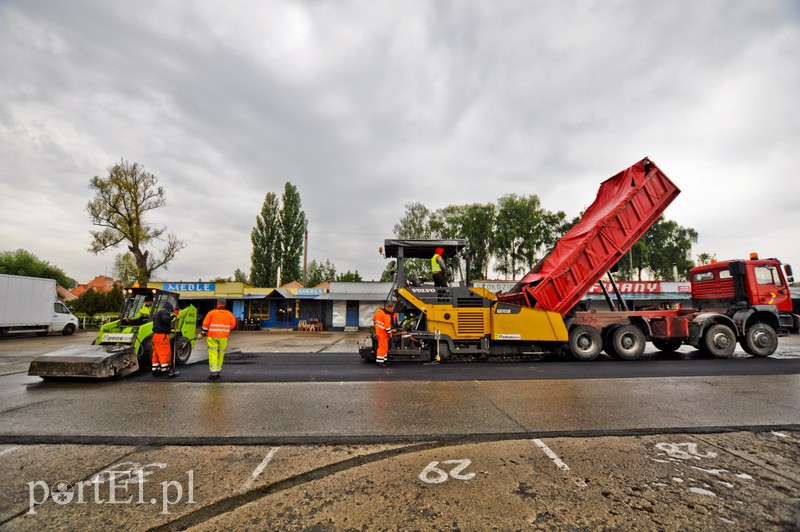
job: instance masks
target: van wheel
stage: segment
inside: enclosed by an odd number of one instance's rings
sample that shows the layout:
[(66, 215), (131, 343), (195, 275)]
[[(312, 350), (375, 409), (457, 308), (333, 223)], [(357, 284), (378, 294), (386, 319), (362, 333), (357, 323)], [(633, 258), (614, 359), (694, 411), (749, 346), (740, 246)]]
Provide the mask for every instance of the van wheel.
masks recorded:
[(176, 365), (182, 365), (187, 363), (191, 355), (192, 348), (190, 340), (183, 336), (177, 336), (174, 341), (173, 348), (175, 356)]
[(721, 324), (714, 324), (704, 333), (702, 342), (703, 350), (718, 358), (727, 358), (732, 354), (736, 345), (735, 333), (728, 326)]
[(644, 335), (640, 329), (634, 325), (630, 324), (620, 326), (614, 331), (612, 341), (615, 351), (618, 357), (625, 360), (637, 360), (645, 350), (645, 339)]
[(748, 354), (759, 357), (765, 357), (774, 353), (778, 345), (778, 337), (775, 331), (770, 325), (763, 323), (756, 323), (746, 331), (745, 336), (742, 342), (742, 347)]
[(600, 353), (603, 346), (601, 334), (596, 328), (588, 325), (577, 325), (570, 330), (569, 339), (569, 348), (574, 357), (579, 360), (586, 361), (594, 360)]
[(63, 336), (69, 336), (75, 333), (75, 325), (73, 324), (67, 324), (62, 331)]

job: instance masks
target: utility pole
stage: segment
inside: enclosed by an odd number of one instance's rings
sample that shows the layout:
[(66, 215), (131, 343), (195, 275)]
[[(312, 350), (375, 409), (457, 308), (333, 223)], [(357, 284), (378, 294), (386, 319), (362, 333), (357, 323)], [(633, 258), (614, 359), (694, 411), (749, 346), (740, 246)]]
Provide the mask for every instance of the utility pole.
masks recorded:
[(305, 288), (307, 281), (307, 256), (308, 240), (308, 236), (307, 221), (306, 226), (304, 234), (303, 258), (303, 285)]

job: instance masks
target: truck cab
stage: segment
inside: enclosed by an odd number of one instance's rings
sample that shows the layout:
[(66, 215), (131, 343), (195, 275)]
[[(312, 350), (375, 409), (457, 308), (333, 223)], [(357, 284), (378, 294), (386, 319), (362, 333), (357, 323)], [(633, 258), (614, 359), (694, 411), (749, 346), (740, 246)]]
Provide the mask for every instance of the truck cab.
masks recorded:
[(734, 260), (722, 261), (696, 267), (691, 270), (690, 277), (693, 303), (696, 308), (704, 311), (719, 312), (729, 316), (750, 319), (753, 314), (761, 314), (763, 320), (767, 320), (779, 334), (798, 328), (797, 318), (792, 315), (792, 303), (789, 285), (793, 280), (791, 265), (784, 265), (777, 259), (758, 259), (757, 255), (752, 254), (750, 260)]

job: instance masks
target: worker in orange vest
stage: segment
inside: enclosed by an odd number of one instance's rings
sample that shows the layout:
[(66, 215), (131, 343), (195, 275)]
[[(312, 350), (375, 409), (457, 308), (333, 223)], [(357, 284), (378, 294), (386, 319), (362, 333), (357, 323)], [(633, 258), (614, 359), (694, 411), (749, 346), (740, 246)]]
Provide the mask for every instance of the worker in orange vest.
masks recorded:
[(236, 326), (236, 320), (233, 314), (225, 308), (225, 300), (218, 300), (216, 308), (208, 313), (205, 317), (202, 327), (201, 334), (206, 337), (209, 359), (209, 367), (210, 369), (209, 380), (219, 380), (223, 362), (225, 351), (230, 333)]
[(378, 308), (374, 315), (373, 321), (375, 332), (378, 342), (378, 346), (376, 354), (376, 361), (378, 365), (386, 365), (389, 346), (389, 339), (391, 335), (393, 320), (394, 302), (388, 301), (383, 308)]

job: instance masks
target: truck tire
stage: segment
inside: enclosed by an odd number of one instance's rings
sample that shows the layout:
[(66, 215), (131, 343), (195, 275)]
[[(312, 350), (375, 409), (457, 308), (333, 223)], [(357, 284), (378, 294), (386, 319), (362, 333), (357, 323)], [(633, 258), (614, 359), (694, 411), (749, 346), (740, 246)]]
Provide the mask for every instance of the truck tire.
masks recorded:
[(177, 335), (174, 340), (172, 347), (174, 351), (176, 365), (183, 365), (187, 363), (191, 355), (192, 350), (191, 341), (187, 338), (181, 335)]
[(701, 351), (709, 353), (718, 358), (727, 358), (732, 354), (736, 346), (736, 340), (734, 332), (730, 327), (722, 324), (714, 324), (709, 327), (703, 335), (701, 344), (703, 349)]
[(639, 358), (644, 351), (646, 344), (644, 335), (640, 329), (634, 325), (630, 324), (626, 324), (617, 327), (613, 333), (612, 340), (613, 347), (615, 352), (618, 357), (624, 360), (635, 360)]
[(760, 357), (765, 357), (774, 353), (778, 345), (778, 337), (775, 331), (770, 325), (759, 322), (747, 329), (745, 336), (741, 343), (743, 349), (750, 355)]
[(651, 342), (655, 348), (662, 352), (667, 353), (672, 353), (681, 347), (682, 341), (676, 340), (652, 339)]
[(594, 327), (587, 325), (578, 325), (573, 327), (569, 334), (569, 348), (574, 357), (579, 360), (586, 361), (594, 360), (600, 353), (603, 347), (602, 337), (599, 331)]
[(67, 324), (62, 331), (62, 335), (67, 336), (74, 334), (75, 330), (75, 325), (73, 324)]
[(601, 333), (603, 349), (607, 355), (614, 359), (618, 358), (616, 351), (613, 344), (613, 339), (614, 333), (618, 327), (618, 325), (613, 325), (605, 328)]

